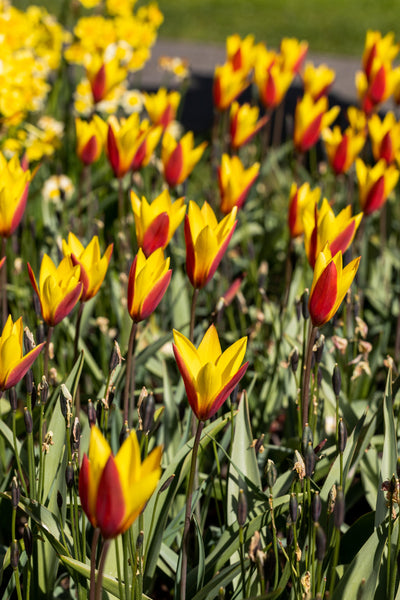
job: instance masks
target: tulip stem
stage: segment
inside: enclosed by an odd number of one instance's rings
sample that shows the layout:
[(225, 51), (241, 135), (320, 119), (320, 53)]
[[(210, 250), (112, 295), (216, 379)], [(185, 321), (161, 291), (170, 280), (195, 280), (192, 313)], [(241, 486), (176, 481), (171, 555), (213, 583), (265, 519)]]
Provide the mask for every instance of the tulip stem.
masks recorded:
[(194, 336), (195, 318), (197, 301), (199, 292), (199, 288), (194, 288), (192, 298), (191, 309), (190, 324), (189, 339), (193, 344), (194, 340)]
[(44, 375), (46, 379), (47, 381), (48, 379), (48, 372), (49, 356), (49, 352), (50, 344), (54, 328), (51, 325), (48, 329), (46, 342), (44, 354)]
[(91, 548), (91, 558), (90, 581), (90, 591), (89, 600), (95, 600), (96, 578), (96, 561), (97, 547), (100, 535), (100, 530), (97, 526), (94, 531), (93, 536)]
[[(7, 318), (7, 293), (6, 289), (7, 285), (7, 270), (6, 265), (2, 265), (4, 266), (0, 269), (0, 279), (1, 295), (2, 317), (2, 325), (4, 326), (6, 322)], [(1, 250), (0, 261), (6, 256), (6, 248), (7, 238), (2, 236)]]
[(14, 409), (12, 412), (12, 419), (13, 441), (14, 449), (18, 472), (20, 480), (22, 486), (24, 491), (25, 497), (28, 497), (28, 491), (24, 475), (22, 469), (20, 458), (17, 447), (16, 423), (16, 412)]
[(78, 357), (78, 349), (80, 333), (81, 324), (84, 305), (84, 304), (85, 303), (81, 302), (79, 304), (79, 308), (77, 318), (75, 331), (74, 348), (74, 358), (75, 362)]
[(101, 553), (99, 566), (97, 575), (96, 588), (95, 600), (101, 600), (102, 596), (102, 583), (105, 563), (107, 554), (111, 543), (111, 539), (104, 540), (102, 551)]
[(308, 421), (309, 403), (309, 396), (310, 378), (313, 348), (317, 329), (310, 321), (310, 329), (306, 353), (306, 361), (304, 367), (303, 379), (302, 384), (302, 392), (301, 396), (302, 400), (302, 423), (303, 429)]
[(181, 581), (180, 582), (180, 600), (186, 600), (186, 595), (187, 568), (188, 556), (188, 546), (191, 517), (193, 487), (195, 476), (198, 450), (200, 442), (201, 434), (203, 429), (204, 423), (203, 421), (198, 421), (197, 429), (192, 448), (192, 454), (189, 478), (186, 497), (186, 506), (184, 526), (182, 541)]
[[(129, 427), (129, 413), (133, 414), (134, 406), (134, 381), (135, 379), (134, 374), (135, 362), (134, 358), (136, 334), (137, 330), (137, 323), (133, 321), (129, 339), (126, 363), (125, 390), (124, 388), (124, 422), (127, 422)], [(131, 400), (129, 404), (130, 389), (133, 389)]]

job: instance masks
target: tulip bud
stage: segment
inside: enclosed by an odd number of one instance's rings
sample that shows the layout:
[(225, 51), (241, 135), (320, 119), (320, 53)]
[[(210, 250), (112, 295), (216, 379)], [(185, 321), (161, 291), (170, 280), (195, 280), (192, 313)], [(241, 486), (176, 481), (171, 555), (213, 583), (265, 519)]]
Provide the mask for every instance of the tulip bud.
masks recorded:
[(32, 333), (27, 326), (24, 329), (23, 341), (26, 354), (27, 353), (28, 353), (36, 347), (35, 341)]
[(71, 439), (71, 447), (73, 452), (78, 452), (79, 450), (81, 434), (81, 428), (80, 423), (78, 417), (75, 417), (74, 423), (71, 432), (70, 441)]
[(32, 394), (33, 378), (33, 374), (32, 369), (28, 369), (25, 376), (25, 382), (27, 394), (30, 395)]
[(140, 407), (141, 418), (143, 425), (143, 430), (146, 434), (151, 430), (154, 424), (155, 402), (153, 394), (149, 394), (143, 401)]
[(142, 548), (143, 544), (144, 536), (144, 532), (142, 531), (140, 531), (137, 538), (136, 545), (136, 550), (137, 552)]
[(13, 509), (16, 509), (19, 503), (20, 497), (20, 490), (18, 482), (15, 476), (12, 480), (11, 491), (11, 500)]
[(17, 540), (13, 540), (11, 544), (10, 553), (10, 564), (11, 566), (14, 570), (18, 568), (19, 558), (19, 548)]
[(289, 504), (289, 512), (292, 523), (295, 524), (297, 520), (298, 512), (298, 503), (297, 498), (295, 493), (292, 493), (290, 497)]
[(265, 435), (263, 434), (261, 434), (259, 438), (255, 441), (254, 445), (254, 449), (256, 456), (259, 452), (262, 453), (263, 453), (265, 449), (263, 445), (263, 443)]
[(293, 348), (291, 352), (290, 351), (289, 359), (292, 372), (295, 374), (297, 370), (299, 361), (299, 353), (297, 347)]
[(33, 548), (33, 537), (32, 532), (30, 528), (26, 522), (24, 525), (23, 537), (25, 549), (26, 553), (27, 553), (28, 557), (32, 556)]
[(315, 360), (318, 365), (321, 362), (324, 348), (325, 336), (321, 334), (317, 340), (314, 346), (314, 347)]
[(266, 470), (267, 481), (268, 487), (269, 487), (271, 491), (272, 489), (275, 484), (277, 477), (277, 470), (274, 463), (271, 459), (268, 459)]
[(343, 453), (345, 449), (347, 441), (347, 430), (342, 418), (340, 418), (338, 426), (338, 448), (340, 453)]
[(171, 484), (174, 480), (175, 476), (175, 474), (172, 474), (163, 484), (160, 488), (159, 493), (161, 493), (168, 489)]
[(307, 320), (309, 317), (308, 301), (309, 299), (309, 291), (307, 288), (303, 293), (301, 297), (302, 314), (304, 319)]
[(238, 506), (238, 514), (237, 514), (239, 526), (243, 527), (246, 521), (247, 517), (248, 506), (247, 505), (247, 499), (243, 489), (240, 489), (239, 493)]
[(71, 413), (72, 405), (72, 397), (68, 389), (65, 385), (66, 384), (62, 384), (60, 388), (60, 402), (61, 412), (66, 420)]
[(219, 589), (218, 596), (218, 600), (224, 600), (225, 598), (225, 589), (221, 586)]
[(309, 441), (312, 445), (313, 443), (313, 434), (311, 429), (308, 423), (306, 423), (304, 428), (303, 431), (302, 440), (302, 444), (303, 454), (305, 454)]
[(323, 561), (324, 557), (325, 557), (326, 545), (326, 536), (324, 531), (322, 527), (317, 523), (315, 526), (316, 526), (316, 557), (318, 561)]
[(319, 493), (320, 492), (316, 491), (313, 496), (311, 506), (311, 515), (314, 522), (318, 522), (321, 513), (322, 505)]
[(37, 403), (37, 399), (38, 393), (37, 395), (37, 390), (36, 386), (34, 382), (32, 382), (31, 395), (31, 404), (32, 412), (35, 407)]
[(67, 465), (65, 475), (66, 484), (68, 489), (72, 489), (74, 485), (75, 479), (75, 477), (74, 468), (71, 462), (70, 461)]
[(341, 373), (338, 365), (336, 363), (335, 365), (332, 376), (332, 386), (336, 397), (340, 396), (341, 384)]
[(307, 448), (305, 452), (304, 460), (305, 468), (305, 473), (307, 478), (311, 478), (312, 474), (313, 474), (316, 460), (316, 458), (313, 447), (311, 442), (309, 442)]
[(15, 412), (17, 409), (18, 404), (17, 401), (17, 396), (16, 392), (15, 387), (11, 387), (8, 392), (9, 394), (9, 400), (12, 411)]
[(26, 406), (24, 409), (24, 420), (27, 434), (31, 434), (33, 430), (33, 422), (31, 414), (27, 408)]
[(96, 424), (96, 411), (94, 407), (93, 403), (90, 399), (88, 402), (88, 406), (87, 411), (88, 419), (90, 426), (92, 426)]
[(340, 528), (344, 521), (345, 511), (345, 503), (343, 491), (340, 485), (337, 489), (337, 493), (336, 498), (334, 510), (334, 524), (337, 529), (341, 529)]

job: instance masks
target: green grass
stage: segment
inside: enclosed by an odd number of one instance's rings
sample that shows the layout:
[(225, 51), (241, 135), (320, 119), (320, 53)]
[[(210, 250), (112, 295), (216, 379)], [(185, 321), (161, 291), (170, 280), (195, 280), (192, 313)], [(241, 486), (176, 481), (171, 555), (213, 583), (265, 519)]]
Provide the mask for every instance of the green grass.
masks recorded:
[[(159, 5), (165, 16), (165, 20), (160, 31), (161, 37), (183, 40), (219, 43), (223, 44), (227, 36), (235, 32), (244, 36), (252, 32), (258, 41), (264, 41), (268, 46), (276, 47), (283, 36), (292, 36), (308, 40), (312, 52), (324, 52), (333, 54), (358, 56), (362, 53), (366, 29), (378, 29), (385, 33), (394, 29), (398, 22), (399, 10), (397, 0), (339, 0), (335, 2), (325, 0), (159, 0)], [(63, 0), (43, 0), (36, 3), (44, 5), (56, 14)], [(13, 0), (16, 7), (24, 7), (30, 3), (26, 0)]]

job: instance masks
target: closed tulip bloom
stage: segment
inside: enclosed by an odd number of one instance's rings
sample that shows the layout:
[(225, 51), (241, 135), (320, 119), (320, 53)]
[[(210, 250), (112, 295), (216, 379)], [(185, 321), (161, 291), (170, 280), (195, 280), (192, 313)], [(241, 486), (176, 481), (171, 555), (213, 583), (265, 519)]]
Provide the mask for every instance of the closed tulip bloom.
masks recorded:
[(10, 237), (18, 226), (22, 218), (26, 206), (29, 184), (31, 177), (30, 171), (24, 168), (15, 154), (8, 162), (0, 151), (0, 237)]
[(228, 62), (223, 65), (215, 67), (213, 87), (213, 97), (214, 105), (218, 110), (223, 111), (227, 109), (230, 105), (249, 85), (249, 80), (247, 76), (247, 72), (243, 69), (235, 69), (231, 62)]
[(313, 213), (315, 207), (319, 200), (322, 191), (318, 187), (311, 191), (308, 181), (299, 187), (298, 187), (296, 183), (292, 183), (289, 200), (288, 223), (291, 238), (298, 237), (304, 233), (303, 215), (306, 208), (307, 208)]
[(397, 121), (393, 112), (387, 112), (383, 120), (376, 114), (372, 115), (368, 122), (368, 127), (369, 135), (371, 140), (372, 150), (375, 161), (383, 159), (389, 164), (400, 160), (400, 122)]
[(167, 183), (170, 187), (174, 187), (179, 184), (185, 181), (201, 158), (208, 142), (203, 142), (195, 148), (194, 145), (194, 137), (193, 132), (189, 131), (178, 141), (167, 131), (165, 131), (162, 142), (162, 149), (161, 156), (164, 169), (164, 177)]
[(239, 210), (243, 205), (251, 188), (258, 176), (260, 167), (260, 163), (257, 162), (248, 169), (245, 169), (241, 161), (237, 155), (231, 157), (227, 154), (222, 154), (221, 165), (218, 169), (218, 179), (221, 201), (220, 209), (226, 215), (236, 206)]
[(109, 444), (95, 424), (91, 429), (88, 456), (84, 454), (79, 476), (79, 493), (82, 507), (92, 525), (99, 528), (104, 539), (109, 539), (127, 531), (142, 511), (155, 490), (161, 475), (161, 460), (162, 450), (160, 446), (155, 448), (142, 463), (136, 432), (132, 431), (121, 446), (114, 458)]
[(235, 71), (241, 70), (243, 72), (249, 74), (254, 66), (257, 49), (254, 45), (254, 35), (248, 35), (242, 39), (238, 34), (234, 34), (227, 37), (226, 42), (227, 59), (232, 65)]
[(336, 75), (334, 70), (329, 68), (327, 65), (323, 64), (316, 66), (312, 63), (306, 63), (304, 71), (302, 75), (304, 90), (304, 92), (310, 94), (314, 101), (316, 101), (323, 96), (327, 94), (333, 83)]
[(96, 55), (92, 55), (89, 63), (86, 67), (86, 74), (90, 83), (93, 99), (95, 104), (105, 99), (110, 92), (127, 78), (127, 69), (122, 67), (117, 56), (106, 62), (103, 57)]
[(400, 80), (400, 67), (393, 68), (391, 64), (386, 60), (375, 57), (372, 63), (371, 70), (369, 77), (362, 71), (356, 72), (356, 86), (362, 109), (369, 116), (378, 105), (386, 101), (394, 92)]
[(155, 125), (161, 125), (164, 130), (176, 117), (177, 110), (180, 102), (181, 96), (179, 92), (175, 91), (168, 92), (165, 88), (161, 87), (157, 92), (152, 94), (144, 93), (144, 105), (151, 121)]
[(328, 244), (319, 254), (315, 264), (313, 281), (310, 293), (308, 306), (311, 320), (315, 327), (319, 327), (328, 322), (336, 313), (346, 294), (349, 289), (357, 271), (361, 257), (356, 258), (343, 268), (342, 254), (339, 250), (333, 257)]
[(275, 52), (269, 51), (264, 47), (258, 53), (255, 68), (255, 82), (257, 86), (262, 104), (268, 109), (276, 108), (282, 101), (294, 78), (294, 72), (288, 68), (284, 68), (281, 56)]
[(356, 132), (350, 126), (342, 133), (339, 126), (335, 126), (333, 129), (325, 128), (322, 132), (322, 138), (324, 142), (329, 163), (336, 174), (346, 173), (355, 161), (365, 144), (365, 134)]
[(318, 255), (323, 250), (327, 243), (333, 256), (340, 251), (343, 253), (348, 249), (353, 240), (362, 218), (363, 212), (352, 217), (352, 209), (350, 205), (346, 207), (336, 216), (334, 212), (326, 198), (325, 198), (320, 209), (315, 205), (313, 211), (307, 208), (303, 213), (303, 223), (305, 236), (304, 240), (307, 257), (310, 265), (314, 268)]
[(242, 365), (246, 350), (247, 338), (243, 337), (222, 352), (217, 331), (214, 325), (211, 325), (205, 334), (197, 349), (184, 335), (177, 331), (173, 330), (174, 340), (173, 349), (176, 361), (184, 382), (189, 403), (194, 413), (199, 420), (204, 421), (212, 417), (219, 409), (244, 375), (248, 366), (248, 362)]
[(33, 363), (41, 351), (45, 343), (39, 344), (23, 357), (23, 329), (22, 316), (14, 324), (11, 315), (9, 315), (3, 329), (0, 339), (0, 396), (3, 391), (14, 386), (22, 379)]
[(121, 179), (129, 170), (136, 170), (148, 163), (156, 147), (161, 136), (162, 130), (161, 126), (154, 127), (150, 126), (147, 120), (141, 122), (138, 113), (133, 113), (129, 118), (118, 120), (113, 114), (108, 120), (107, 151), (108, 159), (116, 177)]
[(80, 280), (83, 286), (82, 293), (80, 298), (81, 302), (85, 302), (95, 296), (99, 290), (101, 285), (104, 280), (113, 250), (113, 243), (108, 246), (102, 258), (101, 256), (98, 236), (94, 236), (86, 248), (71, 231), (68, 236), (68, 241), (62, 240), (62, 247), (64, 256), (70, 256), (74, 265), (80, 265)]
[(383, 159), (379, 161), (372, 167), (366, 165), (361, 159), (357, 159), (356, 164), (356, 171), (359, 188), (359, 196), (360, 204), (364, 214), (368, 215), (379, 209), (386, 201), (389, 195), (395, 187), (399, 178), (399, 172), (394, 165), (387, 165)]
[(295, 74), (299, 72), (305, 59), (308, 49), (308, 42), (299, 40), (295, 38), (282, 38), (280, 46), (280, 51), (282, 58), (283, 68), (291, 71)]
[(158, 248), (165, 249), (184, 217), (186, 210), (183, 196), (172, 203), (170, 194), (168, 190), (165, 190), (149, 204), (144, 195), (141, 199), (131, 190), (131, 203), (135, 220), (136, 236), (138, 245), (143, 251), (146, 257), (153, 253)]
[(160, 248), (156, 250), (147, 258), (140, 247), (138, 252), (131, 266), (128, 283), (128, 311), (133, 321), (137, 323), (149, 317), (157, 307), (165, 293), (171, 278), (172, 272), (169, 268), (170, 258), (164, 258), (163, 250)]
[(202, 288), (211, 280), (227, 248), (236, 226), (237, 207), (235, 206), (229, 214), (219, 223), (210, 205), (206, 201), (201, 208), (194, 202), (190, 200), (188, 212), (185, 218), (186, 266), (187, 273), (190, 281), (194, 288)]
[(38, 286), (35, 276), (29, 263), (28, 264), (28, 270), (31, 283), (40, 301), (42, 316), (45, 322), (50, 326), (55, 326), (65, 317), (69, 314), (77, 303), (82, 293), (83, 286), (79, 279), (80, 275), (80, 265), (74, 266), (71, 257), (65, 257), (57, 267), (48, 255), (44, 254), (41, 265)]
[(81, 161), (86, 165), (92, 164), (98, 160), (104, 147), (107, 136), (107, 124), (98, 115), (94, 115), (91, 121), (85, 121), (78, 118), (75, 119), (77, 146), (77, 154)]
[(268, 121), (268, 116), (265, 116), (259, 120), (259, 108), (256, 106), (252, 107), (250, 104), (246, 103), (242, 105), (235, 101), (232, 104), (230, 112), (230, 143), (232, 148), (237, 149), (250, 141), (253, 137)]
[(336, 118), (340, 111), (339, 107), (335, 106), (328, 110), (328, 100), (324, 95), (315, 103), (309, 94), (304, 94), (303, 98), (297, 102), (295, 113), (294, 128), (294, 144), (297, 150), (304, 153), (317, 143), (323, 129), (331, 124)]

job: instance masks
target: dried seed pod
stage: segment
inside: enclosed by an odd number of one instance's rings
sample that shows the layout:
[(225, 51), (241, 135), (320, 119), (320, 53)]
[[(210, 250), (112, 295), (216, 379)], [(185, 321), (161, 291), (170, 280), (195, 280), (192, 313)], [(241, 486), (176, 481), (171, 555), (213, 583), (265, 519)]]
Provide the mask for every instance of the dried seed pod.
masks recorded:
[(289, 355), (289, 360), (292, 372), (295, 374), (297, 370), (299, 361), (299, 353), (297, 347), (293, 348)]
[(68, 489), (72, 489), (74, 485), (75, 481), (75, 477), (74, 468), (71, 462), (69, 462), (66, 467), (65, 477), (66, 483)]
[(326, 536), (324, 531), (322, 527), (317, 523), (315, 524), (316, 530), (316, 548), (315, 555), (318, 561), (323, 561), (324, 557), (325, 557), (326, 547)]
[(289, 512), (292, 523), (295, 524), (297, 520), (298, 512), (298, 503), (297, 498), (295, 493), (292, 493), (290, 497), (289, 504)]
[(248, 506), (247, 505), (247, 499), (243, 489), (240, 489), (239, 493), (238, 506), (238, 514), (237, 512), (238, 522), (240, 527), (243, 527), (246, 521), (247, 517)]
[(31, 434), (33, 430), (33, 422), (31, 414), (26, 406), (24, 409), (24, 420), (27, 434)]
[(343, 453), (345, 449), (347, 441), (347, 430), (342, 418), (340, 418), (338, 426), (338, 448), (340, 453)]
[(341, 373), (338, 364), (335, 364), (335, 365), (332, 376), (332, 386), (336, 397), (340, 396), (341, 386)]
[(155, 404), (154, 394), (149, 394), (143, 401), (140, 408), (141, 415), (144, 433), (148, 433), (152, 428), (154, 424)]
[(48, 395), (49, 385), (47, 380), (45, 376), (43, 375), (40, 383), (38, 388), (40, 395), (40, 401), (43, 406), (46, 405), (48, 399)]
[(314, 351), (316, 363), (318, 364), (321, 362), (323, 353), (325, 340), (325, 336), (321, 334), (317, 340), (314, 346)]
[(165, 491), (171, 484), (174, 480), (175, 476), (175, 474), (172, 474), (163, 484), (160, 488), (159, 493), (161, 493)]
[(20, 488), (16, 477), (13, 477), (11, 487), (11, 501), (13, 509), (16, 509), (19, 503), (20, 497)]
[(269, 487), (271, 491), (272, 489), (275, 484), (277, 477), (277, 471), (276, 467), (274, 463), (271, 459), (268, 459), (267, 463), (266, 472), (268, 488)]
[(118, 342), (114, 339), (114, 344), (110, 359), (109, 366), (109, 370), (111, 374), (114, 370), (115, 370), (117, 366), (121, 364), (122, 360), (122, 357), (120, 349)]
[(312, 475), (314, 471), (316, 460), (316, 456), (313, 449), (312, 444), (310, 441), (305, 452), (304, 460), (305, 468), (305, 473), (307, 478), (311, 478)]
[(309, 291), (307, 288), (303, 293), (301, 297), (302, 309), (302, 314), (304, 319), (307, 320), (309, 317), (308, 303), (309, 297)]
[(18, 568), (19, 558), (19, 548), (17, 540), (13, 540), (11, 544), (10, 553), (10, 564), (11, 566), (14, 570)]
[(88, 419), (90, 426), (92, 426), (96, 424), (97, 419), (96, 414), (96, 410), (92, 401), (90, 400), (89, 399), (88, 404), (87, 411)]
[(140, 531), (137, 537), (136, 544), (136, 550), (137, 552), (142, 548), (144, 539), (144, 531)]
[(305, 453), (309, 443), (311, 443), (312, 446), (313, 444), (313, 434), (311, 429), (308, 423), (306, 423), (303, 430), (302, 440), (302, 444), (303, 454)]
[(71, 429), (71, 434), (70, 438), (72, 451), (74, 452), (78, 452), (79, 450), (81, 434), (81, 428), (80, 423), (78, 417), (75, 417), (75, 419), (73, 425)]
[(65, 419), (67, 419), (69, 414), (71, 413), (72, 405), (72, 397), (70, 392), (67, 387), (63, 383), (60, 388), (60, 393), (59, 395), (61, 411)]
[(225, 588), (222, 587), (222, 585), (219, 589), (218, 594), (218, 600), (224, 600), (225, 598)]
[(32, 394), (33, 376), (33, 374), (32, 369), (28, 369), (28, 370), (25, 375), (25, 383), (27, 394), (30, 395)]
[(36, 346), (34, 338), (32, 333), (27, 326), (24, 329), (23, 338), (23, 342), (26, 354), (33, 350)]
[(339, 530), (344, 521), (345, 511), (345, 501), (343, 492), (342, 488), (338, 485), (334, 511), (334, 526)]
[(311, 506), (311, 515), (314, 522), (318, 522), (321, 513), (322, 505), (320, 496), (318, 491), (316, 491), (313, 496)]

